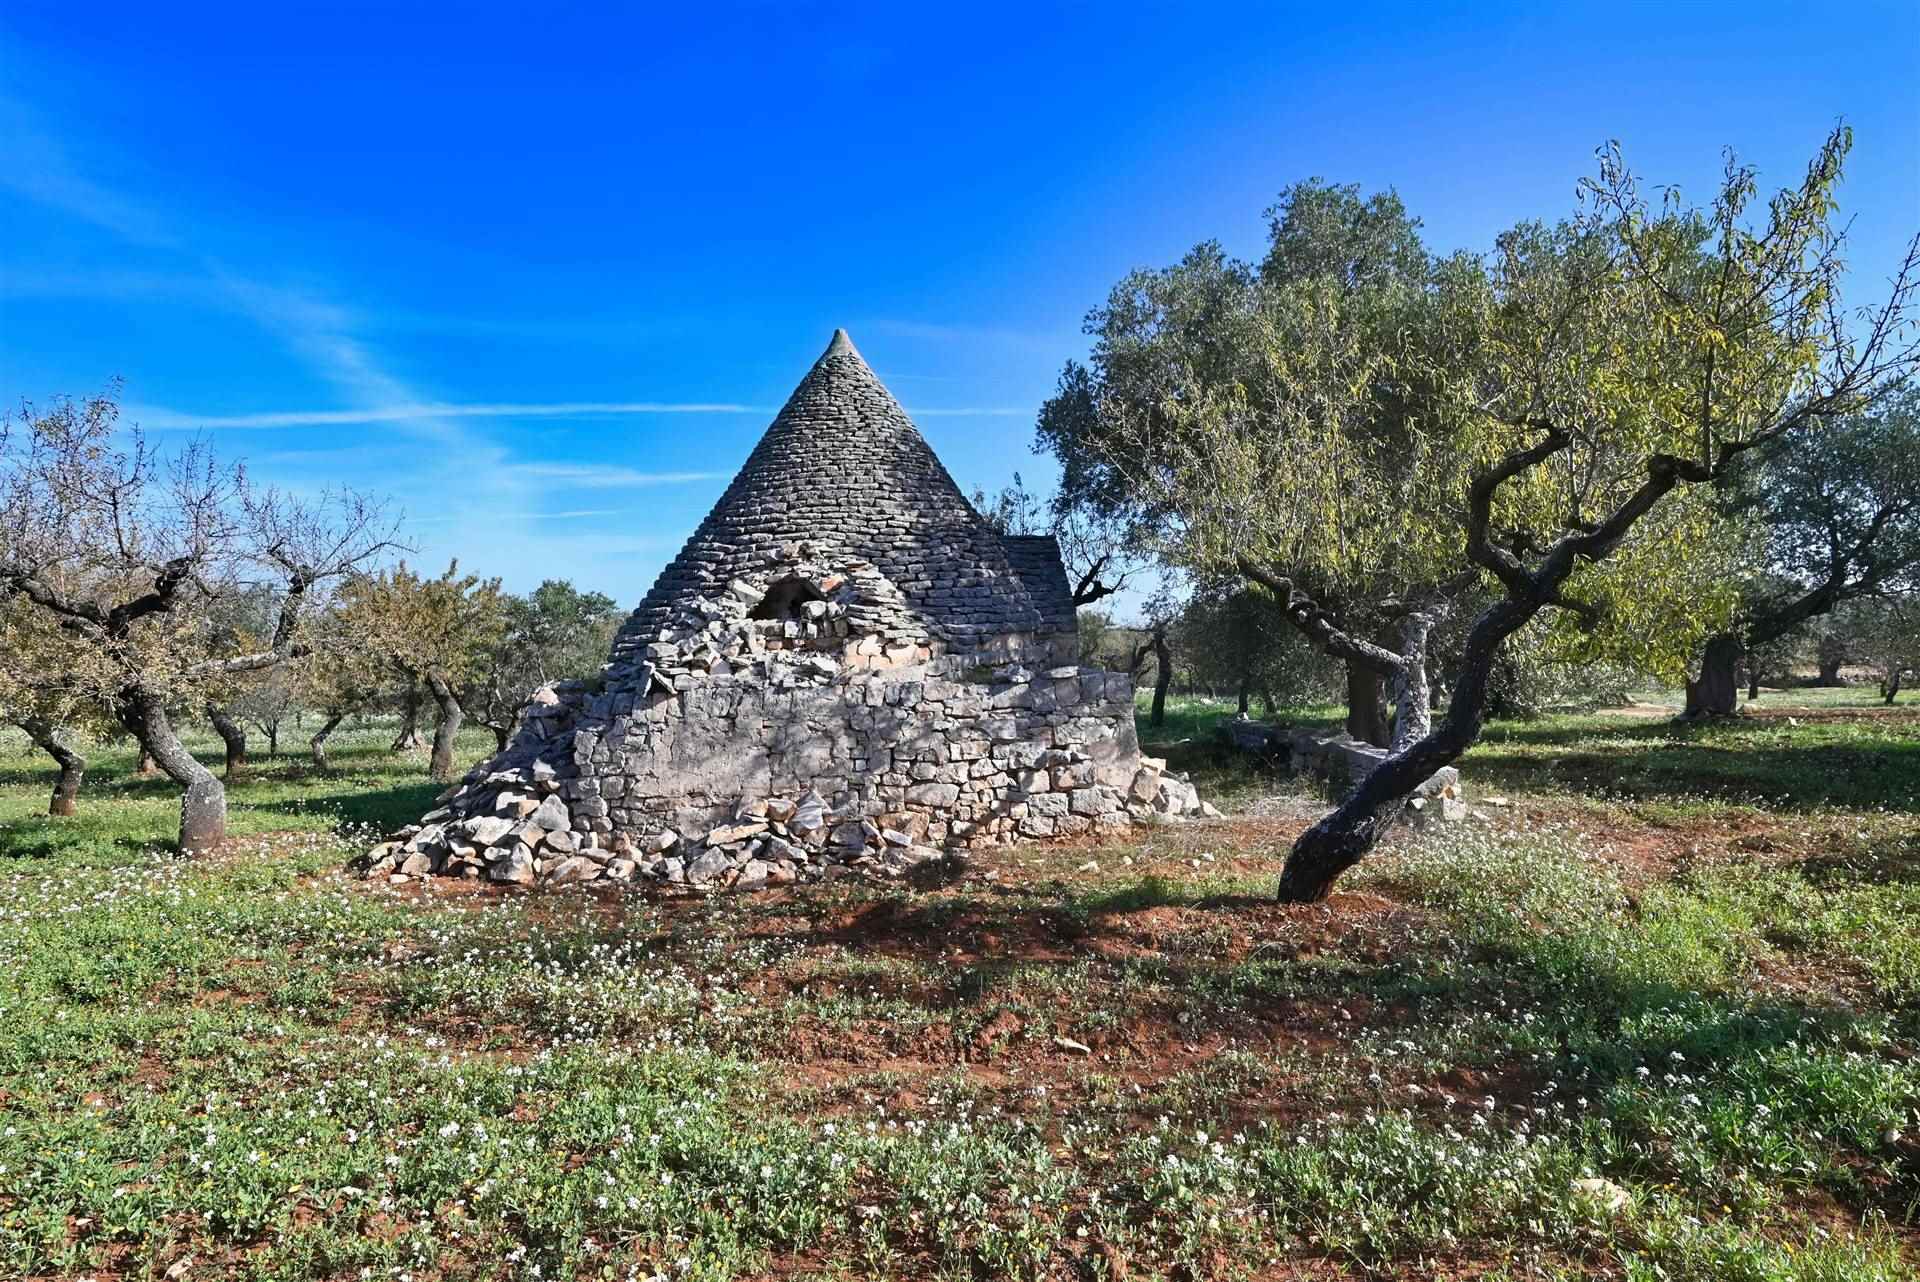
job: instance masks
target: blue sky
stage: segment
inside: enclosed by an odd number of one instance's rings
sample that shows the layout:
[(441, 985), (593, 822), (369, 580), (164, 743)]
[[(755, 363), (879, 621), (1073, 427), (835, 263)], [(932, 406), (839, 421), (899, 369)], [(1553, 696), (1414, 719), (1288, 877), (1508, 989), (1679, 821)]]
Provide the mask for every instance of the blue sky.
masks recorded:
[(1030, 452), (1033, 415), (1066, 359), (1084, 352), (1080, 318), (1129, 267), (1163, 264), (1207, 236), (1256, 254), (1264, 209), (1280, 186), (1310, 176), (1398, 189), (1439, 248), (1482, 247), (1516, 219), (1564, 215), (1599, 143), (1618, 137), (1640, 173), (1708, 196), (1726, 144), (1784, 184), (1841, 117), (1858, 132), (1844, 208), (1854, 218), (1856, 295), (1875, 295), (1920, 219), (1920, 16), (1912, 3), (1795, 4), (1342, 5), (826, 6), (130, 6), (10, 0), (0, 11), (0, 398), (87, 394), (120, 377), (129, 415), (161, 437), (202, 429), (268, 479), (304, 489), (342, 482), (393, 495), (423, 564), (451, 557), (522, 590), (555, 575), (633, 603), (698, 520), (837, 325), (845, 325), (965, 487), (1051, 474)]

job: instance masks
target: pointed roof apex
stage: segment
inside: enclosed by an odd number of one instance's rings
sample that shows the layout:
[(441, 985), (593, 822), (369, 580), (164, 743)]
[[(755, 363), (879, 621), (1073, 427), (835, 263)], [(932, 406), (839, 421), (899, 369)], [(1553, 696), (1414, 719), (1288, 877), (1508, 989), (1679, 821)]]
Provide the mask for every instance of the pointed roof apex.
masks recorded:
[(859, 354), (846, 331), (842, 328), (836, 328), (829, 345), (820, 359), (824, 360), (837, 355), (850, 353), (858, 358)]

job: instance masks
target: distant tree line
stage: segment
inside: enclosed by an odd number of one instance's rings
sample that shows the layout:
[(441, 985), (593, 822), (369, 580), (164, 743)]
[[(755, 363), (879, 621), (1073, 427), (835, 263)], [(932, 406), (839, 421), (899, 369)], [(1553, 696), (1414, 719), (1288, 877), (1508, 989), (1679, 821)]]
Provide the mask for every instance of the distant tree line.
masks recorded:
[(487, 727), (504, 746), (518, 711), (541, 684), (598, 670), (620, 618), (611, 598), (552, 580), (523, 597), (452, 567), (430, 578), (391, 558), (403, 550), (382, 503), (348, 490), (309, 499), (260, 485), (200, 442), (164, 459), (138, 434), (117, 433), (118, 406), (111, 395), (36, 411), (30, 404), (0, 420), (0, 720), (19, 727), (59, 768), (49, 811), (71, 814), (87, 766), (81, 743), (101, 735), (131, 736), (146, 768), (165, 775), (182, 790), (180, 845), (188, 851), (208, 850), (225, 836), (225, 784), (181, 743), (180, 725), (204, 720), (223, 740), (228, 779), (246, 769), (251, 731), (276, 755), (289, 719), (311, 717), (316, 727), (308, 743), (315, 768), (326, 769), (328, 739), (350, 716), (395, 713), (403, 726), (393, 750), (414, 748), (423, 719), (433, 728), (427, 771), (435, 780), (452, 778), (455, 735), (468, 717)]

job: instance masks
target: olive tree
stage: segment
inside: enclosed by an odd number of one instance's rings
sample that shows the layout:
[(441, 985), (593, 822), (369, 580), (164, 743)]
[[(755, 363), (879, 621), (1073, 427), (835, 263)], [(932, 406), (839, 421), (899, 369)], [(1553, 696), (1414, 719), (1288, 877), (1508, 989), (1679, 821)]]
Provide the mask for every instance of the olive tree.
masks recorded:
[(462, 705), (477, 721), (494, 733), (498, 750), (505, 751), (518, 715), (536, 690), (555, 681), (590, 676), (604, 663), (623, 615), (614, 599), (600, 592), (581, 592), (567, 580), (546, 580), (526, 596), (510, 595), (500, 598), (501, 625), (470, 663), (458, 694)]
[[(391, 547), (389, 524), (380, 504), (351, 491), (335, 491), (311, 501), (253, 483), (242, 466), (221, 461), (200, 441), (163, 458), (135, 430), (124, 439), (117, 434), (118, 406), (109, 395), (78, 404), (63, 400), (42, 414), (29, 405), (0, 423), (0, 595), (25, 605), (95, 655), (92, 692), (182, 791), (180, 846), (188, 852), (206, 851), (226, 837), (225, 787), (182, 744), (172, 724), (172, 708), (202, 706), (210, 692), (241, 675), (265, 673), (303, 652), (307, 625), (334, 585)], [(280, 601), (270, 634), (236, 652), (218, 621), (230, 602), (270, 585)]]
[(444, 782), (453, 778), (455, 741), (466, 714), (458, 692), (498, 643), (505, 625), (499, 581), (459, 574), (457, 561), (438, 577), (424, 578), (403, 563), (378, 573), (355, 575), (341, 588), (341, 614), (346, 627), (393, 670), (426, 690), (437, 709), (429, 768), (431, 778)]
[[(1282, 283), (1230, 324), (1252, 328), (1255, 377), (1184, 360), (1152, 414), (1101, 405), (1103, 460), (1174, 519), (1179, 555), (1200, 570), (1238, 569), (1270, 590), (1291, 622), (1330, 656), (1392, 672), (1402, 708), (1391, 751), (1339, 806), (1295, 841), (1279, 881), (1281, 899), (1315, 901), (1374, 846), (1421, 782), (1465, 753), (1484, 725), (1493, 669), (1508, 640), (1542, 617), (1600, 649), (1675, 642), (1647, 621), (1691, 618), (1697, 627), (1732, 607), (1700, 565), (1720, 558), (1726, 543), (1711, 491), (1752, 453), (1799, 433), (1815, 433), (1881, 402), (1916, 364), (1909, 328), (1920, 243), (1911, 248), (1885, 305), (1857, 318), (1841, 307), (1844, 229), (1836, 223), (1834, 194), (1851, 137), (1841, 129), (1822, 146), (1801, 181), (1756, 208), (1757, 176), (1731, 159), (1710, 206), (1689, 207), (1673, 188), (1651, 202), (1611, 147), (1566, 222), (1519, 224), (1486, 255), (1445, 259), (1417, 289), (1357, 290), (1337, 271)], [(1403, 618), (1397, 645), (1362, 635), (1287, 571), (1302, 564), (1333, 580), (1382, 564), (1387, 549), (1408, 587), (1440, 586), (1457, 574), (1490, 594), (1468, 630), (1443, 718), (1429, 721), (1423, 646), (1430, 596), (1375, 601)]]
[[(1920, 389), (1908, 388), (1879, 404), (1830, 424), (1806, 423), (1750, 456), (1749, 464), (1733, 478), (1737, 509), (1751, 514), (1762, 531), (1756, 549), (1757, 566), (1734, 626), (1707, 639), (1700, 674), (1687, 683), (1687, 716), (1727, 715), (1735, 711), (1738, 667), (1744, 657), (1782, 640), (1849, 601), (1911, 589), (1920, 570)], [(1819, 638), (1818, 660), (1823, 682), (1833, 682), (1847, 657), (1844, 631), (1828, 628)]]

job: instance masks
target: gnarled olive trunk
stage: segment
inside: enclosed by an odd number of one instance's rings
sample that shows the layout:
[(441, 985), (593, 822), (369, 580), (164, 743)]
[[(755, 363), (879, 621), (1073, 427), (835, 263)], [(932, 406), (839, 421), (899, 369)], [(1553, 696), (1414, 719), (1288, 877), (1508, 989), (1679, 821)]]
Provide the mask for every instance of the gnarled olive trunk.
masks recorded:
[(1379, 672), (1349, 660), (1346, 664), (1346, 700), (1347, 706), (1346, 733), (1353, 738), (1377, 747), (1388, 747), (1391, 738), (1385, 699), (1385, 679)]
[(203, 853), (223, 843), (226, 833), (226, 799), (223, 783), (183, 746), (167, 715), (164, 699), (137, 685), (123, 694), (122, 715), (127, 729), (135, 735), (163, 773), (183, 789), (179, 845), (188, 854)]
[(1159, 628), (1154, 631), (1152, 643), (1157, 665), (1156, 677), (1149, 721), (1154, 727), (1164, 725), (1166, 699), (1172, 682), (1173, 674), (1172, 658), (1164, 628)]
[(1237, 715), (1245, 717), (1249, 714), (1252, 691), (1251, 678), (1243, 678), (1239, 684), (1238, 693)]
[(326, 754), (326, 743), (333, 732), (345, 717), (345, 713), (335, 713), (329, 715), (311, 737), (309, 744), (311, 757), (316, 768), (322, 770), (330, 769), (330, 762)]
[(417, 683), (410, 685), (404, 699), (401, 728), (390, 748), (395, 753), (416, 750), (421, 746), (418, 725), (422, 701)]
[(238, 723), (224, 707), (209, 702), (206, 707), (206, 714), (210, 723), (222, 740), (225, 751), (225, 774), (230, 780), (246, 768), (247, 762), (247, 739), (244, 727)]
[(1894, 702), (1901, 688), (1903, 672), (1899, 667), (1895, 667), (1886, 674), (1880, 684), (1880, 690), (1884, 704), (1891, 706)]
[(48, 813), (52, 816), (70, 816), (76, 812), (76, 797), (86, 771), (87, 761), (72, 745), (66, 729), (42, 718), (27, 718), (18, 723), (34, 744), (54, 760), (59, 770), (52, 793)]
[(1727, 633), (1711, 637), (1706, 644), (1699, 676), (1687, 682), (1684, 717), (1733, 716), (1737, 710), (1738, 688), (1738, 667), (1745, 650), (1739, 635)]
[(1426, 668), (1428, 640), (1434, 623), (1434, 617), (1422, 612), (1406, 616), (1401, 625), (1400, 652), (1405, 662), (1402, 671), (1395, 675), (1393, 683), (1396, 710), (1391, 745), (1393, 752), (1401, 751), (1430, 733), (1434, 700)]
[(455, 740), (464, 718), (464, 711), (450, 684), (436, 673), (429, 673), (425, 679), (438, 711), (435, 727), (430, 762), (430, 777), (437, 782), (449, 782), (453, 779)]
[[(1363, 779), (1342, 804), (1302, 834), (1289, 852), (1276, 893), (1281, 902), (1318, 902), (1326, 898), (1337, 878), (1367, 854), (1401, 813), (1410, 797), (1435, 771), (1456, 761), (1478, 736), (1483, 726), (1491, 668), (1502, 642), (1538, 612), (1543, 602), (1507, 599), (1496, 602), (1481, 613), (1470, 632), (1445, 717), (1430, 732), (1397, 748)], [(1424, 676), (1407, 684), (1424, 686)]]

